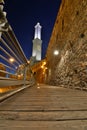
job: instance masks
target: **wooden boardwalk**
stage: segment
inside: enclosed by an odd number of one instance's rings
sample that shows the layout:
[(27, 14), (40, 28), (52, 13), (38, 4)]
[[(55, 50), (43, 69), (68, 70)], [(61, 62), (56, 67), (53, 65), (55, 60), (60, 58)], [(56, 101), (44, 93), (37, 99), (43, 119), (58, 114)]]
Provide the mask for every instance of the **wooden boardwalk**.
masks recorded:
[(34, 86), (30, 88), (28, 88), (16, 94), (0, 104), (0, 130), (87, 130), (87, 92), (83, 91), (69, 89), (52, 86), (42, 85), (38, 85), (40, 86)]

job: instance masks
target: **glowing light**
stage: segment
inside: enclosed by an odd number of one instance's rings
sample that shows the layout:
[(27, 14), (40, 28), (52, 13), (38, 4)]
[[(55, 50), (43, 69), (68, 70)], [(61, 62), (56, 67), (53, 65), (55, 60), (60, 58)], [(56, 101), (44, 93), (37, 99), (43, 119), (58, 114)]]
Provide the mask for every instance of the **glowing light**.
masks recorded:
[(22, 77), (20, 76), (22, 75), (18, 75), (18, 78)]
[(11, 63), (14, 62), (14, 58), (10, 58), (9, 60)]
[(40, 89), (39, 85), (37, 88)]
[(41, 39), (41, 30), (42, 26), (41, 28), (40, 23), (36, 23), (38, 24), (35, 26), (35, 35), (34, 39), (39, 38), (37, 39)]
[(3, 93), (3, 89), (0, 88), (0, 93)]
[(44, 60), (43, 65), (46, 65), (46, 62)]
[(20, 75), (23, 76), (23, 74)]
[(46, 66), (45, 69), (48, 69)]
[(54, 55), (58, 55), (59, 53), (58, 49), (57, 51), (56, 49), (54, 52)]
[(41, 68), (43, 69), (44, 67), (42, 64)]
[(30, 62), (28, 59), (27, 63), (29, 64)]

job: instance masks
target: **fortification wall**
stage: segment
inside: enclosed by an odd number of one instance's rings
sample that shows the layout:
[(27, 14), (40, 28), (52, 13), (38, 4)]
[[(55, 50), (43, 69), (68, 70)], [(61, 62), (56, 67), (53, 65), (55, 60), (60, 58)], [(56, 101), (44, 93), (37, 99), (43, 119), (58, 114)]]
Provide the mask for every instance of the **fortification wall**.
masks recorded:
[[(49, 43), (46, 56), (47, 58), (48, 68), (47, 83), (54, 85), (63, 85), (69, 87), (75, 88), (78, 87), (82, 88), (87, 87), (87, 0), (62, 0), (61, 6), (56, 19), (52, 33)], [(53, 54), (54, 50), (58, 50), (60, 55), (56, 56)]]

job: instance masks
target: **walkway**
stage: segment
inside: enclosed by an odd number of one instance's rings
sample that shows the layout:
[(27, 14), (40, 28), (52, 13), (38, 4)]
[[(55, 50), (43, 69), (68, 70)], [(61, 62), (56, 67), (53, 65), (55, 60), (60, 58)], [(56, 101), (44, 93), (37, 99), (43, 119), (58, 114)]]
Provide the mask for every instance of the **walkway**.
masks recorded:
[(83, 91), (69, 89), (52, 86), (42, 85), (38, 86), (36, 86), (28, 88), (16, 94), (0, 104), (0, 130), (87, 130), (87, 92)]

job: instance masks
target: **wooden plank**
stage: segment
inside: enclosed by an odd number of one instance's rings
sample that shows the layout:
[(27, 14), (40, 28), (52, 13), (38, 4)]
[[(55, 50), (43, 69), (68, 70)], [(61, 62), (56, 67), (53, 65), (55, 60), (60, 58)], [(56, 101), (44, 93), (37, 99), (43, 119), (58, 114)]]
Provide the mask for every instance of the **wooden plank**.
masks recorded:
[(11, 129), (14, 130), (21, 129), (21, 130), (25, 128), (29, 130), (47, 130), (70, 130), (87, 129), (87, 100), (86, 102), (87, 97), (87, 93), (83, 91), (75, 90), (64, 88), (52, 86), (44, 85), (39, 85), (39, 89), (38, 86), (34, 86), (30, 88), (28, 88), (16, 94), (0, 104), (0, 126), (1, 130), (7, 130)]

